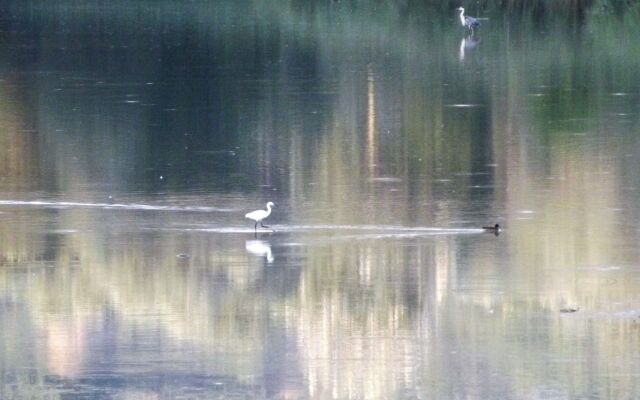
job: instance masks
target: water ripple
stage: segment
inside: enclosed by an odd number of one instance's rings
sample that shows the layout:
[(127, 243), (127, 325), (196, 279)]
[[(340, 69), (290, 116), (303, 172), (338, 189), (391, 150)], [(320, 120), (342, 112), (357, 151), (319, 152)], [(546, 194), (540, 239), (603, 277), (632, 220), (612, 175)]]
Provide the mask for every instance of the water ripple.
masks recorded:
[(184, 212), (236, 212), (240, 209), (223, 208), (204, 206), (182, 206), (172, 205), (168, 206), (133, 203), (128, 204), (114, 203), (69, 202), (65, 201), (53, 201), (35, 200), (31, 201), (11, 200), (0, 200), (0, 206), (34, 207), (47, 208), (69, 209), (74, 208), (93, 208), (108, 209), (131, 210), (161, 211)]

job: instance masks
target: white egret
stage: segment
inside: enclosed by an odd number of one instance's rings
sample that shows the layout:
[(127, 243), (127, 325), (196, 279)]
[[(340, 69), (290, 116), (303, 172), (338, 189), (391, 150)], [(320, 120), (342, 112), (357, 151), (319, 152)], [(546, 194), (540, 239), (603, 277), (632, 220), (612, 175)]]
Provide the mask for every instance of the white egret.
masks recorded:
[(263, 225), (262, 221), (266, 218), (271, 214), (271, 209), (274, 205), (273, 201), (266, 204), (267, 210), (256, 210), (246, 214), (245, 217), (255, 221), (254, 230), (257, 230), (258, 223), (260, 223), (260, 226), (264, 228), (268, 228), (268, 226)]

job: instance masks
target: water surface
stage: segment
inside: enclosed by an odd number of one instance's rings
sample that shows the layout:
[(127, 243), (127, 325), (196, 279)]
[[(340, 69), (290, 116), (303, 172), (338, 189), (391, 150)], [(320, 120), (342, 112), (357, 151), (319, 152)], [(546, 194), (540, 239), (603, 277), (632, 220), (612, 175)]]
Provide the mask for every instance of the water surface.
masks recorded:
[[(485, 19), (477, 36), (468, 36), (457, 24), (455, 11), (387, 4), (373, 8), (346, 1), (310, 5), (293, 2), (125, 2), (74, 4), (32, 1), (6, 3), (0, 24), (0, 398), (72, 399), (349, 398), (515, 399), (632, 398), (640, 397), (640, 256), (639, 101), (637, 44), (621, 40), (633, 27), (588, 13), (581, 18), (513, 16), (491, 9), (467, 10)], [(255, 232), (243, 215), (269, 202), (277, 203), (265, 229)], [(480, 227), (497, 223), (506, 228), (499, 236), (483, 233)]]

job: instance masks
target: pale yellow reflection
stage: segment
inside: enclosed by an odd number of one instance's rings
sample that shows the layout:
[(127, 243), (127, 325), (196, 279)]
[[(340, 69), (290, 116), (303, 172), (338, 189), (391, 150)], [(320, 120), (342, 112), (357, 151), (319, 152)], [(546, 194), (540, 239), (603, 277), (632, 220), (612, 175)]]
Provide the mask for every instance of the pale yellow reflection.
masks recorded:
[(47, 341), (48, 371), (57, 375), (72, 378), (79, 376), (85, 357), (85, 344), (87, 331), (86, 326), (86, 322), (81, 318), (73, 316), (56, 316), (47, 321), (41, 321), (44, 329), (47, 333)]
[(376, 76), (371, 67), (372, 66), (368, 66), (367, 85), (367, 113), (366, 140), (367, 164), (369, 171), (369, 176), (373, 178), (376, 177), (376, 168), (378, 164), (377, 157), (377, 135), (376, 112)]
[(405, 255), (402, 249), (387, 245), (371, 247), (369, 243), (354, 249), (348, 245), (332, 247), (329, 252), (311, 254), (309, 268), (301, 280), (295, 327), (298, 339), (298, 351), (302, 358), (308, 385), (308, 391), (312, 398), (382, 398), (414, 384), (415, 353), (418, 349), (418, 343), (415, 339), (415, 326), (402, 298), (402, 283), (392, 284), (394, 271), (402, 270)]
[[(202, 360), (215, 359), (219, 365), (219, 372), (249, 383), (263, 372), (261, 363), (263, 304), (260, 297), (252, 298), (253, 289), (264, 261), (245, 251), (243, 242), (229, 242), (227, 251), (221, 252), (211, 242), (214, 238), (201, 235), (190, 239), (188, 243), (171, 236), (155, 240), (135, 239), (130, 242), (104, 247), (110, 240), (97, 233), (60, 235), (55, 258), (39, 261), (46, 253), (45, 248), (24, 244), (28, 251), (4, 265), (0, 272), (0, 294), (12, 297), (28, 307), (30, 323), (45, 333), (44, 362), (39, 373), (74, 378), (84, 371), (83, 366), (94, 358), (87, 345), (90, 328), (95, 329), (105, 317), (107, 304), (122, 322), (118, 337), (124, 340), (132, 329), (160, 327), (164, 335), (172, 340), (198, 346)], [(68, 214), (62, 224), (78, 225), (86, 223), (87, 214), (78, 212)], [(25, 271), (29, 277), (20, 292), (13, 291), (14, 283)], [(225, 284), (225, 295), (214, 300), (216, 279)], [(11, 252), (11, 242), (3, 239), (0, 249), (3, 255)], [(175, 256), (186, 249), (192, 257), (186, 261)], [(4, 232), (4, 238), (12, 234)], [(129, 357), (125, 352), (120, 357)]]

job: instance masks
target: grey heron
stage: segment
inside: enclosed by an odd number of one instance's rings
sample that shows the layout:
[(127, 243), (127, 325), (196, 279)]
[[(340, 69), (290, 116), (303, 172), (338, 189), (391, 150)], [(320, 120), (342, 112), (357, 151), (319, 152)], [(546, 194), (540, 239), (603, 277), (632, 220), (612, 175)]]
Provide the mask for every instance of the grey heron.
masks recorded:
[(471, 30), (473, 33), (475, 29), (476, 29), (480, 27), (480, 21), (477, 19), (473, 17), (467, 16), (464, 15), (464, 7), (460, 7), (456, 9), (460, 12), (459, 16), (461, 24), (464, 27)]

